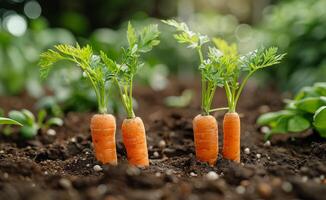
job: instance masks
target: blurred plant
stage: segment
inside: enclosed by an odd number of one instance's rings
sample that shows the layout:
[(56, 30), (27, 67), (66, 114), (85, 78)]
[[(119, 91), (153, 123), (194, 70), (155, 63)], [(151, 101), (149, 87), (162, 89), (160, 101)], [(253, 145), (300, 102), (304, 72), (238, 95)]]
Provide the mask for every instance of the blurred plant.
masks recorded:
[(189, 105), (190, 104), (193, 97), (193, 91), (188, 89), (186, 90), (184, 90), (180, 96), (170, 96), (165, 98), (165, 105), (166, 105), (170, 107), (185, 107)]
[(39, 79), (37, 63), (40, 53), (46, 48), (59, 42), (72, 43), (75, 41), (71, 33), (63, 29), (49, 29), (43, 19), (39, 19), (31, 22), (31, 26), (23, 35), (19, 36), (12, 35), (11, 33), (3, 29), (0, 29), (0, 93), (10, 95), (20, 94), (25, 88), (31, 96), (37, 97), (41, 96), (44, 92)]
[(318, 132), (320, 136), (326, 138), (326, 82), (319, 83), (315, 83), (312, 87), (305, 87), (300, 90), (296, 95), (293, 100), (288, 100), (284, 110), (273, 112), (267, 113), (260, 116), (256, 122), (260, 125), (267, 125), (271, 127), (271, 129), (265, 133), (265, 139), (268, 139), (272, 136), (278, 134), (286, 134), (291, 132), (294, 133), (302, 132), (310, 128), (312, 128)]
[[(52, 126), (62, 126), (63, 122), (61, 118), (53, 117), (47, 119), (47, 114), (45, 110), (41, 110), (38, 112), (37, 119), (33, 114), (33, 113), (28, 110), (24, 109), (20, 111), (14, 110), (9, 112), (9, 117), (23, 125), (23, 127), (19, 129), (19, 132), (23, 139), (30, 139), (36, 136), (40, 129), (41, 130), (46, 130), (50, 128)], [(7, 129), (6, 134), (11, 134), (12, 130)]]
[(280, 1), (280, 3), (267, 9), (266, 15), (261, 25), (262, 32), (261, 33), (262, 41), (267, 45), (274, 45), (279, 46), (281, 51), (288, 53), (282, 64), (282, 66), (272, 71), (270, 78), (273, 80), (277, 79), (277, 83), (282, 89), (295, 91), (299, 90), (302, 86), (310, 85), (317, 81), (324, 81), (326, 74), (326, 15), (325, 11), (326, 5), (326, 0), (294, 0), (290, 1)]

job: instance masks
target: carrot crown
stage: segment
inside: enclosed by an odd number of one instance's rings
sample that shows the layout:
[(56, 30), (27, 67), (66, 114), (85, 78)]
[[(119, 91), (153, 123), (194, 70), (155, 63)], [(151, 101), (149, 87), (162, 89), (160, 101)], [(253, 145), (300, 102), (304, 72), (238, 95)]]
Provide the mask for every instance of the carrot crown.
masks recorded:
[[(238, 55), (237, 46), (234, 44), (229, 44), (225, 41), (218, 38), (214, 38), (213, 41), (215, 45), (219, 50), (221, 52), (221, 56), (217, 59), (213, 61), (217, 67), (223, 80), (223, 84), (225, 89), (229, 108), (229, 112), (235, 112), (238, 101), (241, 94), (245, 85), (250, 77), (258, 70), (280, 63), (285, 54), (277, 54), (278, 47), (271, 47), (267, 49), (263, 48), (258, 49), (247, 54), (242, 56)], [(242, 81), (239, 80), (242, 79)]]
[(150, 25), (146, 27), (139, 31), (136, 31), (133, 27), (129, 21), (127, 32), (127, 38), (129, 46), (126, 48), (122, 47), (122, 54), (120, 63), (115, 62), (106, 56), (104, 52), (101, 52), (101, 57), (105, 65), (109, 68), (112, 73), (112, 78), (117, 85), (118, 86), (123, 105), (127, 114), (127, 118), (134, 118), (135, 116), (133, 109), (133, 96), (132, 98), (133, 90), (133, 81), (134, 77), (138, 71), (144, 64), (139, 59), (142, 53), (150, 52), (154, 46), (158, 45), (160, 41), (158, 39), (160, 33), (157, 25)]
[(107, 113), (107, 109), (108, 99), (106, 93), (106, 83), (109, 79), (111, 73), (110, 68), (105, 67), (101, 61), (101, 57), (97, 55), (93, 54), (92, 48), (88, 45), (81, 47), (77, 44), (74, 46), (63, 44), (54, 46), (54, 50), (49, 49), (45, 52), (41, 54), (39, 64), (41, 68), (41, 77), (44, 78), (48, 76), (49, 72), (53, 65), (53, 64), (63, 60), (69, 61), (74, 63), (81, 68), (84, 73), (88, 78), (92, 85), (97, 97), (98, 103), (99, 113)]
[(186, 23), (180, 23), (174, 20), (163, 20), (162, 22), (171, 26), (175, 28), (177, 32), (174, 36), (176, 40), (180, 43), (189, 45), (186, 47), (196, 50), (199, 56), (200, 63), (198, 68), (201, 72), (201, 86), (202, 84), (201, 93), (201, 107), (203, 115), (208, 115), (210, 112), (220, 110), (226, 109), (228, 108), (211, 109), (212, 102), (217, 86), (223, 86), (223, 83), (220, 71), (216, 67), (216, 66), (212, 61), (216, 59), (221, 56), (220, 52), (215, 48), (209, 47), (209, 51), (207, 57), (208, 58), (204, 58), (202, 48), (204, 44), (205, 44), (211, 41), (207, 36), (200, 33), (196, 33), (190, 30)]

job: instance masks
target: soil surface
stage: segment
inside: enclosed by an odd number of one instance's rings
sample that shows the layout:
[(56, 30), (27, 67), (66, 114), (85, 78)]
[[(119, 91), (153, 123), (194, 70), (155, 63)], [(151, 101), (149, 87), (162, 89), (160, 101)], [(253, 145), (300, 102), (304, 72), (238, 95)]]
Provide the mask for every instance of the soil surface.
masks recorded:
[[(311, 132), (304, 133), (295, 138), (283, 135), (273, 138), (270, 145), (264, 142), (260, 127), (254, 124), (257, 118), (263, 112), (280, 109), (282, 105), (282, 95), (272, 89), (264, 90), (249, 85), (242, 96), (238, 111), (241, 117), (241, 164), (236, 164), (224, 159), (220, 154), (216, 166), (212, 167), (204, 163), (197, 162), (194, 155), (192, 124), (193, 117), (200, 113), (200, 98), (193, 99), (192, 103), (187, 108), (169, 108), (164, 105), (164, 98), (171, 95), (180, 95), (183, 90), (189, 88), (196, 88), (194, 97), (199, 97), (199, 87), (193, 85), (194, 80), (186, 80), (181, 83), (173, 80), (164, 91), (154, 91), (145, 87), (136, 87), (135, 92), (135, 97), (138, 101), (138, 108), (135, 112), (143, 119), (146, 128), (151, 164), (148, 169), (141, 169), (128, 166), (124, 147), (121, 141), (121, 134), (119, 128), (116, 135), (119, 165), (115, 167), (102, 165), (94, 159), (89, 128), (89, 121), (93, 113), (66, 113), (64, 121), (64, 127), (55, 128), (56, 135), (49, 135), (44, 132), (39, 134), (35, 139), (28, 141), (23, 141), (16, 135), (10, 137), (0, 136), (0, 199), (16, 200), (25, 199), (41, 200), (64, 199), (74, 200), (93, 199), (118, 200), (131, 199), (147, 200), (164, 199), (168, 200), (179, 199), (249, 199), (325, 199), (326, 189), (326, 153), (326, 141)], [(0, 97), (0, 106), (7, 111), (13, 109), (27, 108), (33, 109), (34, 100), (23, 95), (19, 97)], [(220, 153), (222, 145), (222, 127), (223, 113), (217, 113), (216, 117), (219, 123), (219, 135)], [(225, 105), (223, 90), (218, 90), (215, 104), (220, 106)], [(121, 126), (122, 117), (118, 117), (117, 127)]]

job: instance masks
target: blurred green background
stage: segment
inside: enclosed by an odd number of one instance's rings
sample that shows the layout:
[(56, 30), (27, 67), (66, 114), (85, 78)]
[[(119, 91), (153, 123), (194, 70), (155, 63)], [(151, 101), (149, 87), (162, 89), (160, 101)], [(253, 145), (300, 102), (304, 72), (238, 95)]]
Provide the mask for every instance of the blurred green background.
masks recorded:
[[(146, 63), (139, 80), (156, 90), (163, 90), (170, 76), (180, 77), (196, 77), (198, 60), (193, 51), (184, 48), (171, 39), (172, 29), (160, 23), (160, 19), (175, 18), (187, 22), (195, 31), (199, 31), (212, 37), (221, 37), (238, 44), (241, 52), (245, 53), (261, 46), (278, 46), (281, 52), (287, 52), (285, 60), (278, 66), (261, 73), (256, 77), (260, 85), (275, 85), (281, 90), (296, 91), (304, 85), (309, 85), (317, 81), (325, 81), (326, 73), (326, 0), (182, 0), (144, 0), (140, 1), (122, 0), (58, 0), (54, 1), (36, 0), (0, 0), (0, 95), (5, 96), (25, 93), (38, 99), (37, 106), (53, 108), (58, 104), (62, 105), (64, 110), (73, 110), (82, 111), (96, 109), (95, 97), (84, 80), (80, 71), (71, 66), (58, 67), (56, 73), (52, 73), (50, 79), (44, 83), (40, 78), (37, 64), (40, 53), (58, 43), (83, 44), (89, 43), (97, 50), (102, 49), (109, 53), (112, 58), (116, 57), (121, 45), (126, 44), (125, 33), (127, 23), (130, 19), (135, 26), (142, 26), (152, 23), (158, 23), (161, 33), (161, 44), (146, 57)], [(112, 105), (113, 110), (118, 106)]]

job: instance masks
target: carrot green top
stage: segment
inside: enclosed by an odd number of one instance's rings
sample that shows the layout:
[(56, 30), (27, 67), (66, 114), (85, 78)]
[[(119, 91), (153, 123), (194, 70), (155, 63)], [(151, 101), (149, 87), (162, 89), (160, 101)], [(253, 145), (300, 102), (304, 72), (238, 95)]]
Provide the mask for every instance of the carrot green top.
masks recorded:
[(99, 112), (103, 114), (103, 113), (107, 113), (107, 109), (108, 99), (106, 93), (106, 83), (109, 79), (107, 78), (111, 72), (109, 68), (105, 67), (101, 61), (101, 57), (97, 55), (93, 54), (92, 48), (88, 45), (81, 47), (77, 44), (74, 46), (63, 44), (54, 46), (54, 50), (50, 49), (45, 52), (41, 54), (39, 64), (41, 68), (41, 77), (44, 78), (48, 76), (49, 72), (53, 65), (55, 63), (63, 60), (70, 61), (77, 64), (83, 71), (88, 78), (92, 85), (97, 97), (98, 103)]
[(133, 109), (133, 96), (132, 98), (133, 90), (133, 81), (134, 77), (138, 71), (143, 65), (140, 59), (141, 54), (151, 51), (154, 46), (158, 45), (160, 41), (158, 39), (160, 33), (157, 25), (151, 25), (144, 27), (141, 31), (136, 31), (133, 27), (129, 21), (127, 32), (127, 38), (129, 46), (126, 48), (122, 47), (122, 52), (121, 59), (120, 63), (115, 62), (106, 56), (105, 52), (101, 52), (101, 57), (105, 65), (109, 68), (112, 73), (112, 78), (118, 86), (123, 105), (127, 114), (127, 118), (134, 118), (135, 116)]

